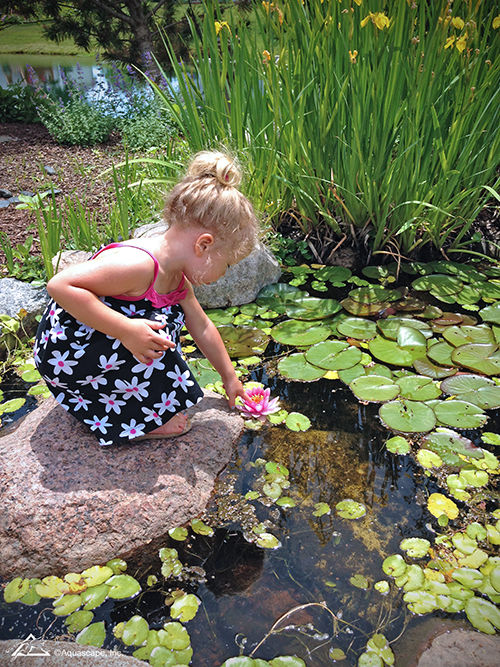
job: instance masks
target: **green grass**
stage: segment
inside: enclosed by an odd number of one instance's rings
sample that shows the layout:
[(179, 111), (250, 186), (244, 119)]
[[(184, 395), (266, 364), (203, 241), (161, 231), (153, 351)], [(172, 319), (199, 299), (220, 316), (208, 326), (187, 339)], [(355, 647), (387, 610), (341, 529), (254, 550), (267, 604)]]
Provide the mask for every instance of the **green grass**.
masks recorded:
[(26, 25), (12, 26), (2, 31), (1, 35), (0, 54), (25, 54), (48, 55), (90, 55), (95, 57), (94, 53), (88, 53), (83, 49), (79, 48), (72, 40), (65, 40), (59, 43), (53, 42), (46, 39), (43, 35), (43, 29), (41, 25), (30, 24)]

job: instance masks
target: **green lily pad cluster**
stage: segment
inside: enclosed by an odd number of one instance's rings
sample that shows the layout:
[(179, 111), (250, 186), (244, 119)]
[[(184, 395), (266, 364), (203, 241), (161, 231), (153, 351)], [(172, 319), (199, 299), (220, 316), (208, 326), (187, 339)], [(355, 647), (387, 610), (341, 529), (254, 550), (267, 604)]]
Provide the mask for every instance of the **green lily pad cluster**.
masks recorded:
[(500, 602), (500, 557), (490, 555), (490, 544), (488, 530), (479, 523), (475, 522), (468, 525), (466, 530), (438, 536), (432, 548), (428, 541), (418, 538), (408, 538), (402, 541), (400, 547), (411, 559), (431, 558), (422, 563), (409, 563), (399, 554), (393, 554), (384, 560), (383, 569), (386, 574), (394, 578), (395, 585), (404, 591), (403, 597), (412, 613), (423, 614), (441, 610), (451, 613), (464, 611), (473, 626), (488, 634), (495, 634), (495, 628), (500, 629), (500, 611), (496, 605)]
[(78, 632), (76, 639), (77, 643), (101, 647), (105, 638), (105, 627), (103, 622), (93, 623), (94, 615), (93, 610), (101, 606), (108, 598), (120, 600), (133, 598), (142, 590), (138, 581), (129, 575), (123, 573), (126, 569), (126, 562), (120, 559), (113, 559), (103, 566), (94, 566), (80, 573), (69, 573), (63, 578), (49, 576), (42, 579), (16, 578), (7, 584), (4, 590), (4, 600), (9, 603), (17, 601), (29, 605), (38, 604), (42, 598), (53, 599), (53, 613), (57, 616), (67, 616), (64, 622), (70, 633)]
[(113, 634), (127, 646), (133, 646), (137, 647), (132, 655), (138, 659), (146, 661), (153, 667), (165, 667), (169, 665), (189, 665), (193, 654), (190, 637), (186, 629), (181, 623), (174, 621), (167, 621), (160, 630), (150, 629), (148, 622), (142, 616), (135, 615), (125, 623), (118, 623), (113, 630)]
[(384, 665), (393, 666), (395, 661), (395, 657), (393, 652), (389, 645), (387, 638), (382, 634), (376, 632), (367, 643), (365, 652), (360, 655), (358, 662), (358, 667), (384, 667)]

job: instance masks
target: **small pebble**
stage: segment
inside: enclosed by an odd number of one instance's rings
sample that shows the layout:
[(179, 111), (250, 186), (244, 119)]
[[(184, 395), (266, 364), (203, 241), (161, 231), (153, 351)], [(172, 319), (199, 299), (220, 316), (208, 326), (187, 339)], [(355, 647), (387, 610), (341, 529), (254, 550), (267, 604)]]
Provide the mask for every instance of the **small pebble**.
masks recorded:
[(44, 168), (45, 172), (49, 175), (56, 175), (57, 172), (56, 171), (52, 166), (45, 165)]

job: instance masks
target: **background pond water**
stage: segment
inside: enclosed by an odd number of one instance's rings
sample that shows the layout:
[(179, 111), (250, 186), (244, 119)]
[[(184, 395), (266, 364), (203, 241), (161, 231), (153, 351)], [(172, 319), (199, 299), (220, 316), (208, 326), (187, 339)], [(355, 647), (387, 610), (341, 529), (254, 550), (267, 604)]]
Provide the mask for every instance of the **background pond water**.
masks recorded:
[[(265, 382), (290, 410), (299, 410), (310, 417), (313, 425), (308, 432), (294, 433), (280, 426), (246, 432), (238, 444), (232, 461), (220, 478), (217, 494), (208, 512), (208, 523), (217, 522), (221, 526), (211, 538), (191, 533), (184, 543), (168, 538), (144, 551), (139, 561), (129, 563), (128, 572), (142, 581), (144, 593), (128, 602), (108, 601), (96, 611), (95, 621), (105, 620), (109, 634), (104, 647), (132, 653), (110, 633), (115, 624), (140, 613), (152, 628), (160, 628), (170, 617), (165, 602), (166, 587), (160, 583), (149, 589), (146, 584), (147, 575), (156, 574), (161, 582), (158, 546), (175, 547), (183, 564), (191, 567), (192, 582), (184, 581), (181, 588), (197, 595), (203, 601), (195, 619), (186, 623), (194, 652), (192, 663), (198, 667), (216, 667), (243, 647), (247, 656), (255, 649), (277, 620), (301, 605), (313, 604), (284, 618), (273, 635), (258, 648), (254, 656), (269, 659), (280, 654), (298, 654), (310, 665), (331, 665), (330, 649), (339, 647), (348, 654), (344, 665), (357, 665), (357, 657), (375, 631), (383, 632), (391, 642), (403, 632), (406, 623), (418, 624), (421, 619), (408, 613), (397, 588), (384, 597), (372, 585), (379, 580), (388, 580), (381, 569), (384, 557), (397, 551), (402, 538), (413, 536), (432, 538), (431, 516), (426, 509), (426, 497), (438, 489), (409, 458), (388, 453), (384, 446), (388, 436), (378, 419), (376, 404), (361, 405), (339, 381), (321, 380), (312, 384), (288, 383), (260, 372), (253, 378)], [(53, 638), (67, 633), (62, 619), (53, 616), (49, 599), (34, 607), (1, 603), (0, 638), (24, 638), (31, 632), (37, 637)], [(262, 469), (249, 465), (261, 457), (288, 467), (291, 485), (286, 491), (297, 505), (287, 510), (244, 500), (243, 495), (253, 488)], [(349, 498), (366, 504), (367, 516), (352, 522), (332, 514), (314, 517), (314, 503), (325, 502), (333, 508), (338, 501)], [(281, 542), (279, 549), (265, 550), (247, 542), (242, 534), (255, 514)], [(370, 584), (368, 590), (359, 589), (349, 581), (355, 575), (364, 575)], [(322, 602), (342, 620), (334, 625), (331, 614), (317, 605)], [(490, 424), (495, 431), (498, 414), (493, 412)], [(397, 665), (405, 665), (405, 656), (396, 656)], [(467, 437), (478, 438), (476, 431), (466, 431)]]

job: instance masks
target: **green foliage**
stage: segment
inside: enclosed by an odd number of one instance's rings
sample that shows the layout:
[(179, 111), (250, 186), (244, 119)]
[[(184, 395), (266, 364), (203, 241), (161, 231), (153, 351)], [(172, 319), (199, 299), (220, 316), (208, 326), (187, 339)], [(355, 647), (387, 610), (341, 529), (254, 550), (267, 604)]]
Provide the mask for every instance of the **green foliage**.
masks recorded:
[(22, 281), (42, 285), (45, 281), (45, 272), (43, 260), (40, 256), (32, 254), (33, 242), (34, 240), (32, 235), (28, 236), (24, 243), (18, 243), (14, 249), (9, 238), (4, 232), (0, 232), (0, 245), (4, 253), (9, 276)]
[(171, 90), (172, 102), (157, 88), (158, 95), (169, 105), (193, 152), (222, 141), (243, 154), (250, 173), (248, 191), (275, 224), (286, 211), (293, 210), (304, 232), (324, 221), (338, 238), (351, 228), (367, 229), (375, 252), (397, 248), (404, 254), (428, 244), (463, 252), (473, 220), (490, 194), (483, 186), (497, 187), (500, 107), (500, 47), (493, 21), (499, 5), (479, 3), (455, 10), (465, 27), (449, 22), (447, 1), (406, 3), (392, 0), (385, 3), (383, 18), (369, 15), (365, 4), (353, 3), (349, 12), (338, 2), (292, 0), (283, 8), (265, 2), (259, 5), (253, 34), (243, 22), (223, 23), (216, 3), (206, 0), (203, 27), (191, 22), (194, 49), (191, 61), (180, 66), (171, 46), (169, 56), (179, 82), (179, 90)]
[(37, 111), (37, 98), (36, 93), (32, 87), (19, 83), (13, 83), (4, 88), (0, 88), (0, 123), (10, 123), (14, 122), (23, 123), (36, 123), (40, 121)]
[(172, 141), (177, 132), (170, 111), (164, 108), (159, 108), (156, 104), (152, 103), (146, 106), (142, 111), (124, 119), (121, 121), (120, 128), (123, 143), (126, 148), (136, 150), (144, 150), (156, 147), (161, 147)]
[(51, 135), (57, 143), (67, 145), (92, 146), (106, 141), (114, 127), (116, 122), (112, 116), (104, 112), (99, 106), (74, 95), (67, 104), (61, 104), (47, 100), (45, 104), (39, 107), (38, 112), (41, 120)]

